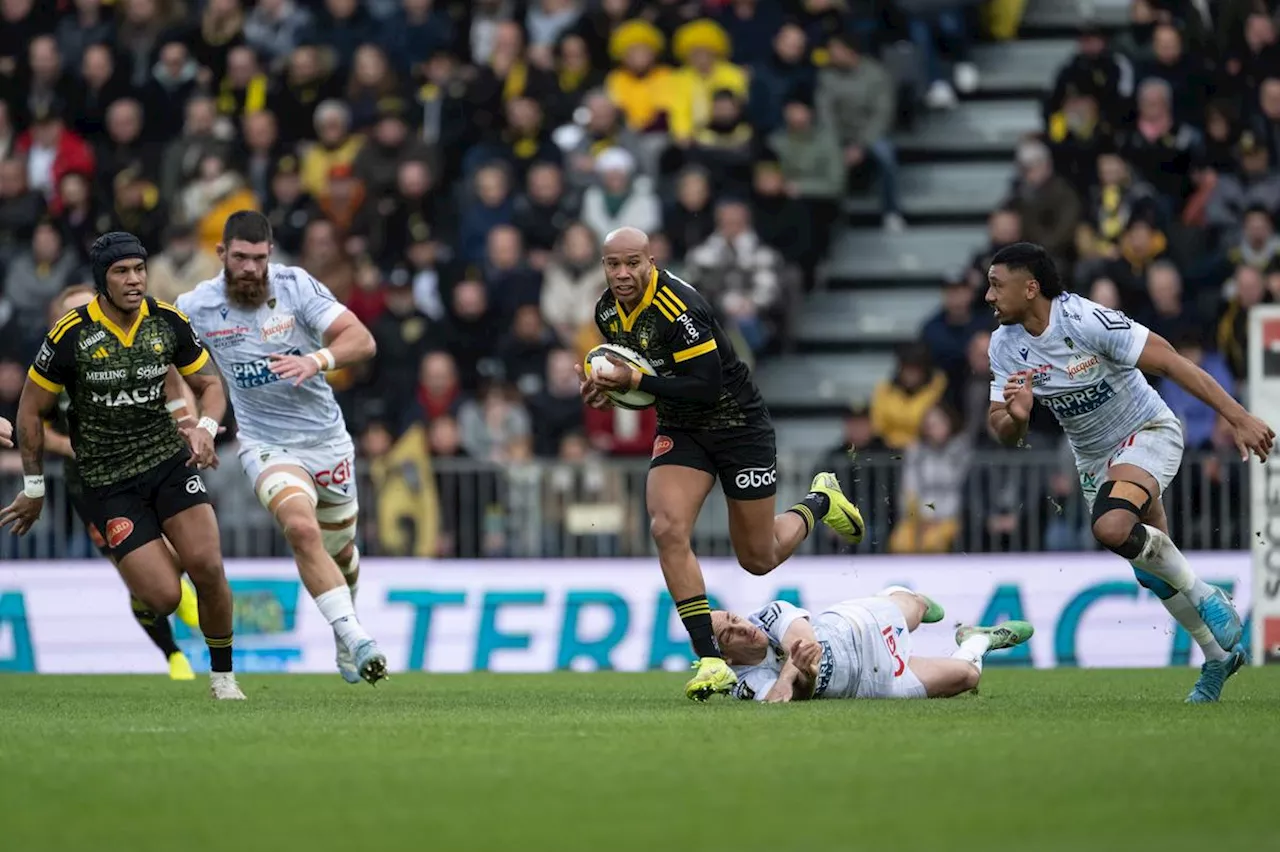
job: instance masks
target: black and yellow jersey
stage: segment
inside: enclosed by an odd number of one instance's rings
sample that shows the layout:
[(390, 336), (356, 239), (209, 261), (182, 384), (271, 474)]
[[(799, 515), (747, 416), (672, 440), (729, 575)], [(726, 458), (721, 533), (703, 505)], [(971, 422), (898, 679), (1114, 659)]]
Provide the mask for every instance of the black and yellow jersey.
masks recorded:
[(65, 393), (70, 403), (64, 413), (81, 478), (88, 487), (103, 487), (141, 474), (179, 453), (186, 446), (166, 406), (165, 381), (169, 366), (174, 364), (184, 376), (202, 369), (209, 357), (183, 314), (171, 305), (147, 297), (130, 329), (123, 330), (103, 314), (96, 300), (63, 316), (48, 333), (27, 375), (31, 381), (53, 394)]
[(628, 347), (647, 358), (658, 376), (644, 378), (639, 387), (657, 396), (656, 409), (660, 426), (693, 430), (714, 430), (744, 426), (751, 420), (767, 416), (767, 409), (750, 373), (716, 319), (712, 307), (692, 286), (667, 271), (654, 268), (643, 296), (632, 312), (625, 311), (608, 290), (598, 301), (595, 312), (597, 327), (608, 342)]

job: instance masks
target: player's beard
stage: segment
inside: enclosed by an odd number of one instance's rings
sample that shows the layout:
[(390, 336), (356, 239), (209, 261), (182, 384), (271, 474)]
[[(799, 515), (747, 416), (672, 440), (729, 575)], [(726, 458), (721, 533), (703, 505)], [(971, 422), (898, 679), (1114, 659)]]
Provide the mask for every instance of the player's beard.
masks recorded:
[(230, 302), (238, 307), (255, 308), (260, 306), (266, 301), (268, 289), (267, 272), (257, 276), (246, 273), (239, 276), (233, 276), (229, 269), (224, 266), (224, 275), (227, 282), (227, 295)]

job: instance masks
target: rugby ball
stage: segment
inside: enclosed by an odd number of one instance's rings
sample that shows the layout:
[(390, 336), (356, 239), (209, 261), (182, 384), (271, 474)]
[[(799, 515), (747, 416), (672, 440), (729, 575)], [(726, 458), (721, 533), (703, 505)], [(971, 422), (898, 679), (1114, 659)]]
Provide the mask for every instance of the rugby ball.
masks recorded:
[[(589, 378), (594, 369), (615, 369), (608, 360), (607, 355), (612, 354), (648, 375), (657, 375), (652, 365), (640, 354), (626, 347), (609, 343), (603, 343), (593, 347), (584, 359), (584, 372)], [(625, 391), (609, 390), (604, 392), (617, 406), (633, 410), (645, 409), (655, 404), (656, 400), (653, 394), (635, 389)]]

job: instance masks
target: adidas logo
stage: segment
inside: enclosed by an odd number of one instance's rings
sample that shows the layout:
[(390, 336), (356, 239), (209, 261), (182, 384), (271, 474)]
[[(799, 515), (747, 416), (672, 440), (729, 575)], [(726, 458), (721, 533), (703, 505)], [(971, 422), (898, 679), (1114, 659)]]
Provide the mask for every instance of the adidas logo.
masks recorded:
[(99, 347), (92, 353), (91, 358), (97, 360), (105, 359), (109, 357), (109, 354), (105, 347)]

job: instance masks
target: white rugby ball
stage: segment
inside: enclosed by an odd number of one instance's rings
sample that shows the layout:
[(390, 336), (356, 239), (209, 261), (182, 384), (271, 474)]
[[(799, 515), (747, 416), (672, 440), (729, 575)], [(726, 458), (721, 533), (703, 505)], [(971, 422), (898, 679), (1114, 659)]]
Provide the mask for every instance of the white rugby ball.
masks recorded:
[[(584, 371), (589, 378), (596, 369), (609, 370), (617, 369), (608, 360), (607, 355), (611, 354), (632, 365), (646, 375), (656, 375), (654, 368), (642, 355), (627, 347), (609, 343), (602, 343), (591, 349), (584, 359)], [(604, 392), (617, 406), (638, 411), (655, 405), (656, 400), (653, 394), (635, 389), (625, 391), (609, 390)]]

